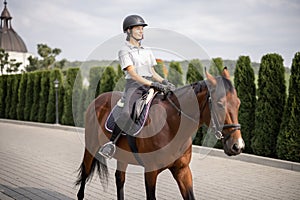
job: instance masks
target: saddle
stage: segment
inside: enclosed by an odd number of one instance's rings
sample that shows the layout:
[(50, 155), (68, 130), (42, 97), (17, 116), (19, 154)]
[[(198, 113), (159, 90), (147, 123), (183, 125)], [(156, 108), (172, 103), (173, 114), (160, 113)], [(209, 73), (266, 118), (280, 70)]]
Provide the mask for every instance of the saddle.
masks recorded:
[[(142, 129), (147, 119), (152, 101), (157, 93), (158, 92), (154, 92), (154, 89), (150, 88), (148, 92), (140, 98), (135, 101), (131, 115), (131, 117), (134, 122), (133, 126), (130, 129), (127, 134), (134, 136), (138, 135)], [(124, 106), (124, 100), (122, 97), (118, 102), (113, 108), (108, 117), (105, 124), (105, 127), (111, 134), (114, 129), (116, 120), (114, 116), (119, 116), (121, 113)]]

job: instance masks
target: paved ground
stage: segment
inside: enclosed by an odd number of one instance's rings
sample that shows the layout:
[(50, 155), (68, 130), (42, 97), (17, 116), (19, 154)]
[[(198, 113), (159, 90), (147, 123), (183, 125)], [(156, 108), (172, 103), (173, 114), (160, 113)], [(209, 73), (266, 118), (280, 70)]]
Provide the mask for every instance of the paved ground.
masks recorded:
[[(74, 131), (70, 131), (6, 123), (0, 122), (0, 199), (4, 200), (9, 199), (75, 199), (78, 188), (74, 187), (74, 183), (77, 175), (76, 171), (81, 162), (84, 147), (82, 139), (83, 135)], [(293, 171), (264, 166), (231, 159), (209, 156), (200, 159), (199, 154), (194, 154), (191, 166), (193, 173), (194, 188), (196, 199), (285, 199), (299, 199), (300, 195), (300, 172)], [(114, 172), (112, 168), (110, 171), (110, 181), (107, 190), (103, 189), (97, 176), (87, 185), (86, 192), (86, 199), (116, 199), (115, 195), (116, 191), (114, 184)], [(177, 186), (169, 172), (166, 171), (159, 176), (157, 188), (157, 200), (182, 199)], [(127, 176), (127, 181), (125, 187), (125, 198), (129, 200), (136, 199), (136, 200), (145, 199), (145, 193), (143, 175), (139, 173), (133, 173), (134, 167)]]

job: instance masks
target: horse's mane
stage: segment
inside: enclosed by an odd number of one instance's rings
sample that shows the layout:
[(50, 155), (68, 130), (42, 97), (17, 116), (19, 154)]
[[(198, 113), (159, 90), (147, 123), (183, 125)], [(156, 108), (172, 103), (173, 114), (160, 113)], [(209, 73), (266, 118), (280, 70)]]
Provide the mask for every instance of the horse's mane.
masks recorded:
[[(195, 83), (189, 84), (178, 88), (173, 92), (179, 92), (188, 88), (193, 88), (196, 95), (197, 94), (205, 89), (207, 89), (207, 85), (205, 80), (200, 80), (202, 81), (193, 82)], [(222, 76), (218, 76), (214, 78), (216, 78), (218, 84), (221, 81), (223, 81), (223, 84), (226, 92), (230, 92), (233, 93), (234, 91), (234, 87), (231, 81), (228, 79)]]
[(233, 93), (234, 91), (234, 87), (231, 81), (228, 79), (222, 76), (218, 76), (217, 78), (216, 76), (217, 82), (221, 80), (223, 81), (224, 87), (226, 91), (226, 92), (230, 92)]

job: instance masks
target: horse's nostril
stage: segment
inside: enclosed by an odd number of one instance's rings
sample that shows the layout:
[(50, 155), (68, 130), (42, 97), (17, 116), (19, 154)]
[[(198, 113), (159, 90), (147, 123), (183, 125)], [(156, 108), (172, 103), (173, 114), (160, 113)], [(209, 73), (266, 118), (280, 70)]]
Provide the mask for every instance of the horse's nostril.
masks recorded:
[(234, 144), (232, 148), (233, 151), (238, 152), (241, 150), (238, 148), (238, 144)]

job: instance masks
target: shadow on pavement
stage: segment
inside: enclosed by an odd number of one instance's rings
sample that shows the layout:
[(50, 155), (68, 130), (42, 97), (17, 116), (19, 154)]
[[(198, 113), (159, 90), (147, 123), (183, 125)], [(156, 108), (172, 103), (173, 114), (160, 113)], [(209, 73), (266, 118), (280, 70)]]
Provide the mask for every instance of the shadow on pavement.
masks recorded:
[(74, 198), (71, 198), (65, 195), (58, 192), (42, 188), (28, 187), (11, 187), (6, 185), (0, 184), (0, 192), (6, 196), (11, 198), (14, 199), (30, 199), (34, 200), (43, 199), (54, 199), (67, 200), (71, 200)]

